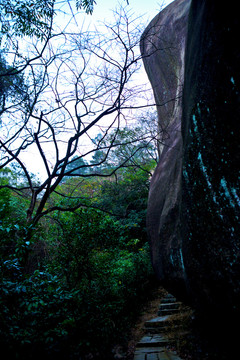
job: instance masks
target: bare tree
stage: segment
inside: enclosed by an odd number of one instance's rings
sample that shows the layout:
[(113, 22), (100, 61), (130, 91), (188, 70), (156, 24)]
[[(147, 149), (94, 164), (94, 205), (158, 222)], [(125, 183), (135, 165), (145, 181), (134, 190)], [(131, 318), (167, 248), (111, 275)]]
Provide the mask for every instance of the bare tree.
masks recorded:
[[(56, 209), (61, 210), (60, 207), (46, 205), (49, 198), (66, 176), (111, 176), (120, 166), (124, 166), (128, 159), (108, 173), (97, 172), (97, 168), (106, 160), (113, 149), (119, 145), (118, 134), (120, 128), (134, 119), (134, 111), (154, 105), (151, 95), (142, 82), (135, 82), (134, 78), (138, 73), (141, 66), (141, 56), (139, 52), (139, 41), (143, 28), (140, 24), (139, 19), (134, 19), (132, 15), (121, 7), (113, 13), (114, 18), (111, 24), (105, 24), (101, 26), (101, 32), (97, 30), (77, 33), (57, 32), (51, 31), (46, 38), (44, 43), (38, 41), (30, 44), (22, 42), (21, 46), (26, 48), (21, 54), (19, 48), (15, 46), (15, 53), (9, 55), (12, 59), (12, 64), (4, 75), (9, 76), (14, 71), (15, 76), (21, 73), (24, 79), (24, 89), (18, 98), (10, 97), (2, 102), (1, 121), (0, 154), (0, 168), (9, 168), (13, 164), (17, 164), (21, 168), (25, 178), (25, 183), (3, 185), (19, 193), (28, 190), (31, 199), (27, 214), (27, 220), (29, 224), (36, 224), (41, 217)], [(29, 161), (41, 161), (45, 170), (45, 178), (36, 184), (31, 177)], [(95, 163), (87, 164), (83, 162), (79, 165), (79, 159), (87, 159), (98, 150), (104, 150), (104, 157)], [(87, 166), (92, 166), (95, 171), (89, 172), (81, 171)], [(143, 139), (150, 141), (149, 134), (142, 134)], [(34, 153), (32, 160), (27, 158), (26, 153)], [(101, 134), (97, 141), (93, 141), (97, 133)], [(123, 144), (130, 143), (139, 139), (130, 139)], [(110, 131), (115, 135), (108, 137)], [(129, 157), (135, 155), (131, 153)]]

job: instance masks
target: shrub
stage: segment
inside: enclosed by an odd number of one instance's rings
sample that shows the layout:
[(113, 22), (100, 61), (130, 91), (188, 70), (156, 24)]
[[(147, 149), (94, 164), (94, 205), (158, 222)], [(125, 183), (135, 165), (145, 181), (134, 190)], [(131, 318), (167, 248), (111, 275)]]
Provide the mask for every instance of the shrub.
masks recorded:
[[(118, 217), (90, 208), (80, 208), (74, 212), (56, 212), (42, 220), (38, 227), (33, 228), (24, 220), (28, 201), (23, 201), (6, 189), (0, 191), (0, 212), (2, 216), (0, 224), (1, 245), (0, 252), (1, 257), (0, 268), (1, 274), (0, 303), (0, 343), (10, 359), (54, 359), (60, 356), (71, 360), (89, 357), (101, 359), (111, 359), (113, 346), (124, 341), (142, 303), (147, 294), (148, 288), (152, 286), (152, 271), (144, 223), (146, 199), (145, 185), (141, 188), (136, 184), (136, 189), (127, 177), (127, 188), (123, 179), (118, 183), (119, 207), (121, 211)], [(110, 203), (107, 198), (112, 196), (116, 184), (105, 185), (101, 184), (94, 199), (94, 204), (100, 204), (101, 192), (104, 188), (105, 194), (102, 200), (102, 205)], [(138, 180), (141, 184), (141, 176), (137, 173)], [(146, 183), (145, 174), (142, 179)], [(92, 182), (88, 182), (89, 189)], [(87, 203), (91, 207), (91, 200)], [(58, 198), (52, 200), (57, 202)], [(134, 193), (138, 187), (138, 192)]]

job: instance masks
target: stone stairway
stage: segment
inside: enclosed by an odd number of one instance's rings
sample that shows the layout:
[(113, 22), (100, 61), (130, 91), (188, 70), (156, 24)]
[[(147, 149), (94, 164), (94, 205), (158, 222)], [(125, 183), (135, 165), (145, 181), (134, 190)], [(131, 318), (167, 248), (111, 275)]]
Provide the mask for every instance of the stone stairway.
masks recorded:
[(158, 313), (157, 317), (151, 320), (145, 322), (145, 334), (141, 340), (137, 344), (134, 356), (134, 360), (181, 360), (175, 352), (168, 350), (167, 346), (171, 345), (171, 340), (166, 337), (167, 328), (171, 319), (171, 315), (178, 314), (181, 303), (177, 302), (175, 298), (169, 293), (161, 302)]

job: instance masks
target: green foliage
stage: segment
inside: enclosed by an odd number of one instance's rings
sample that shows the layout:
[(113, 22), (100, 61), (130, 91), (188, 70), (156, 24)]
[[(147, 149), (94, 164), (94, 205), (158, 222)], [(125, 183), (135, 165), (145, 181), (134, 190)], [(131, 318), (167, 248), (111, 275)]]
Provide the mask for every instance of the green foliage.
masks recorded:
[(86, 12), (88, 14), (92, 14), (94, 8), (94, 4), (96, 4), (96, 1), (94, 0), (76, 0), (76, 5), (78, 9), (82, 9), (83, 8)]
[[(70, 359), (83, 359), (88, 356), (101, 359), (111, 359), (111, 350), (114, 344), (125, 341), (129, 329), (135, 318), (148, 289), (152, 284), (153, 275), (149, 257), (149, 251), (144, 224), (147, 192), (149, 179), (147, 173), (143, 170), (125, 169), (118, 177), (118, 181), (89, 179), (76, 185), (76, 178), (68, 179), (67, 183), (61, 185), (57, 190), (80, 197), (85, 193), (85, 205), (74, 212), (55, 211), (50, 218), (44, 218), (38, 228), (32, 229), (24, 220), (27, 203), (6, 188), (0, 190), (0, 200), (1, 224), (0, 228), (1, 242), (0, 253), (1, 257), (0, 268), (1, 279), (0, 298), (0, 343), (12, 359), (53, 359), (60, 356)], [(73, 205), (77, 199), (61, 199), (58, 195), (50, 201), (56, 204)], [(108, 213), (92, 208), (93, 205), (108, 208)], [(9, 182), (8, 174), (1, 177), (2, 184)], [(110, 214), (119, 207), (118, 216)]]
[[(156, 135), (151, 133), (149, 129), (147, 129), (145, 124), (145, 127), (142, 126), (128, 127), (121, 129), (114, 130), (107, 134), (102, 135), (98, 134), (94, 141), (98, 148), (94, 154), (91, 163), (97, 173), (101, 172), (105, 173), (122, 166), (127, 167), (131, 166), (135, 169), (138, 167), (142, 167), (146, 170), (152, 162), (156, 164), (157, 155), (156, 152), (156, 148), (153, 143), (153, 140)], [(144, 119), (140, 119), (141, 123)]]
[(146, 210), (147, 200), (149, 185), (149, 167), (147, 170), (143, 169), (129, 168), (131, 169), (123, 169), (118, 172), (117, 176), (110, 181), (106, 181), (102, 183), (101, 191), (101, 195), (98, 199), (99, 204), (106, 209), (111, 209), (113, 213), (118, 214), (123, 217), (131, 211), (139, 211)]
[(46, 35), (46, 31), (50, 31), (50, 21), (53, 15), (53, 9), (54, 1), (50, 0), (0, 0), (0, 11), (1, 15), (0, 22), (1, 26), (0, 33), (0, 40), (5, 35), (8, 37), (13, 35), (16, 36), (35, 36), (42, 39)]
[(20, 74), (12, 76), (3, 76), (3, 74), (11, 73), (15, 69), (9, 66), (8, 66), (4, 58), (0, 53), (0, 76), (1, 81), (0, 94), (0, 116), (3, 111), (6, 103), (7, 101), (10, 97), (17, 103), (20, 101), (24, 101), (26, 94), (26, 90), (27, 92), (26, 86), (24, 82), (24, 77)]
[[(145, 216), (150, 172), (154, 164), (149, 157), (153, 150), (144, 136), (139, 141), (135, 140), (139, 130), (126, 129), (118, 131), (113, 142), (114, 135), (99, 137), (96, 141), (96, 151), (90, 164), (81, 158), (73, 158), (67, 166), (66, 182), (59, 185), (54, 196), (50, 198), (43, 211), (50, 209), (72, 209), (72, 211), (55, 210), (43, 218), (36, 227), (26, 220), (26, 215), (32, 195), (24, 186), (26, 180), (25, 175), (16, 164), (12, 168), (0, 171), (0, 260), (0, 343), (9, 358), (20, 359), (58, 358), (77, 359), (88, 357), (110, 358), (111, 349), (114, 344), (124, 340), (141, 303), (152, 283), (152, 274), (145, 225)], [(51, 30), (54, 2), (50, 0), (0, 0), (0, 43), (4, 46), (2, 39), (11, 40), (14, 48), (14, 37), (33, 36), (42, 40)], [(11, 108), (11, 103), (31, 104), (27, 83), (20, 69), (18, 74), (1, 55), (0, 62), (1, 83), (0, 96), (0, 115)], [(106, 171), (113, 172), (123, 162), (125, 166), (116, 175), (102, 179), (85, 179), (90, 173), (88, 166), (95, 172), (105, 176)], [(90, 14), (93, 10), (94, 0), (84, 1), (76, 1), (77, 8), (83, 9)], [(102, 164), (105, 159), (109, 141), (111, 145), (107, 163)], [(69, 175), (81, 175), (85, 181), (76, 180)], [(32, 194), (37, 180), (32, 177)], [(24, 189), (19, 196), (18, 186)], [(16, 191), (12, 193), (13, 183)], [(40, 196), (35, 201), (41, 202)], [(116, 147), (121, 143), (121, 149)]]
[[(12, 42), (13, 37), (25, 37), (23, 36), (35, 37), (41, 40), (46, 39), (47, 35), (49, 35), (52, 29), (52, 23), (53, 17), (57, 12), (54, 8), (55, 4), (55, 0), (0, 0), (0, 45), (7, 46)], [(88, 14), (92, 14), (94, 8), (95, 0), (76, 0), (76, 9), (83, 9)]]
[(70, 172), (70, 175), (81, 175), (89, 173), (88, 163), (87, 161), (80, 157), (74, 156), (69, 162), (66, 168), (66, 172)]
[[(0, 254), (3, 261), (10, 258), (14, 253), (18, 253), (18, 257), (25, 258), (28, 246), (28, 243), (26, 243), (28, 228), (25, 218), (25, 204), (23, 200), (17, 196), (13, 196), (9, 188), (2, 188), (0, 191), (0, 240), (1, 238), (0, 247)], [(9, 179), (7, 175), (12, 173), (10, 172), (12, 171), (6, 172), (1, 171), (0, 185), (4, 185), (9, 183)]]
[[(9, 39), (12, 35), (21, 37), (26, 36), (35, 36), (40, 39), (44, 39), (46, 35), (51, 29), (51, 21), (55, 12), (54, 10), (55, 0), (0, 0), (0, 44), (4, 35)], [(76, 0), (76, 9), (83, 9), (88, 14), (92, 14), (94, 9), (95, 0)]]
[[(108, 346), (123, 336), (132, 320), (131, 315), (136, 314), (137, 300), (143, 296), (144, 286), (144, 279), (148, 285), (151, 271), (148, 248), (146, 244), (141, 248), (139, 242), (130, 240), (128, 228), (113, 218), (98, 211), (87, 209), (80, 209), (76, 214), (58, 214), (57, 222), (61, 224), (62, 232), (54, 235), (56, 243), (52, 243), (52, 247), (57, 247), (56, 257), (51, 259), (52, 266), (58, 268), (57, 272), (61, 273), (67, 284), (81, 292), (82, 300), (81, 307), (86, 317), (80, 328), (84, 329), (83, 340), (86, 336), (89, 348), (106, 353)], [(94, 328), (94, 338), (92, 334)]]
[(14, 358), (23, 358), (27, 359), (38, 358), (38, 354), (57, 353), (59, 340), (65, 343), (65, 339), (68, 334), (65, 328), (65, 323), (69, 316), (74, 316), (74, 311), (70, 312), (69, 311), (73, 305), (75, 293), (65, 289), (58, 277), (51, 274), (46, 270), (42, 271), (36, 270), (31, 276), (25, 277), (17, 259), (13, 259), (4, 262), (1, 267), (1, 274), (2, 280), (0, 304), (1, 308), (1, 322), (0, 333), (1, 341), (10, 356), (14, 356)]

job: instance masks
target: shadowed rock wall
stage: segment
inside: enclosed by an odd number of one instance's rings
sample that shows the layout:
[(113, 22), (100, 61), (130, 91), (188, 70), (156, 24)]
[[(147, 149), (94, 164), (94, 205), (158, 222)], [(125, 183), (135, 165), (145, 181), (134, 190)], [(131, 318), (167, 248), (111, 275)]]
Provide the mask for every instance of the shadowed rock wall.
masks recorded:
[(239, 227), (240, 217), (240, 175), (239, 171), (240, 163), (240, 57), (239, 34), (239, 16), (237, 12), (237, 4), (233, 1), (227, 4), (216, 0), (193, 0), (189, 18), (189, 30), (187, 43), (183, 103), (183, 109), (182, 130), (185, 150), (183, 162), (183, 186), (181, 219), (183, 242), (183, 250), (189, 295), (196, 307), (208, 307), (212, 311), (221, 312), (227, 316), (233, 311), (240, 312), (240, 235)]
[[(176, 0), (153, 19), (142, 36), (141, 51), (144, 57), (144, 64), (153, 88), (158, 110), (159, 127), (162, 131), (161, 139), (163, 143), (160, 160), (152, 179), (150, 188), (147, 223), (151, 246), (153, 266), (163, 285), (175, 295), (184, 298), (201, 311), (227, 314), (236, 314), (240, 312), (240, 199), (239, 188), (240, 176), (239, 172), (240, 156), (240, 66), (239, 21), (236, 2), (231, 1), (227, 4), (214, 0), (192, 0), (189, 13), (190, 1)], [(183, 99), (181, 97), (184, 82)]]

